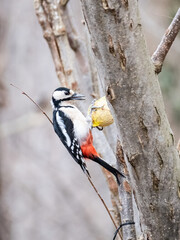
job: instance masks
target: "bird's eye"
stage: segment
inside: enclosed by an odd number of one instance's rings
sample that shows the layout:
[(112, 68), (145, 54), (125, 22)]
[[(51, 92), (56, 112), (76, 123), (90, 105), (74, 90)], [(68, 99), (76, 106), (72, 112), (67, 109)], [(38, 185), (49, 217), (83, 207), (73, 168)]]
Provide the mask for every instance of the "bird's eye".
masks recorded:
[(65, 95), (69, 95), (71, 93), (69, 92), (65, 92)]

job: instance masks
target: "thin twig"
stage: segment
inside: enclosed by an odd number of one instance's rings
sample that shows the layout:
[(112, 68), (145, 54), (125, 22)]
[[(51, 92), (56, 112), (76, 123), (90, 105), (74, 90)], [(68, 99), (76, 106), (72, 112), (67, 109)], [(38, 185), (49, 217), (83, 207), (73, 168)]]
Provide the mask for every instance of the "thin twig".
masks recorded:
[(170, 25), (166, 31), (161, 41), (156, 50), (152, 56), (151, 58), (153, 63), (155, 67), (155, 71), (157, 74), (161, 72), (162, 66), (165, 58), (171, 46), (177, 35), (180, 30), (180, 7), (177, 12)]
[(104, 174), (110, 191), (111, 195), (111, 199), (113, 210), (114, 219), (117, 225), (119, 226), (121, 222), (121, 217), (120, 213), (122, 210), (122, 205), (120, 201), (118, 189), (118, 186), (115, 179), (111, 173), (107, 170), (103, 168), (102, 169), (102, 170)]
[[(114, 225), (117, 231), (118, 227), (115, 222), (106, 204), (96, 188), (91, 179), (88, 176), (88, 179), (90, 183), (100, 199), (104, 206), (108, 214), (112, 221), (112, 222)], [(42, 112), (52, 125), (54, 123), (51, 120), (41, 107), (30, 97), (27, 93), (23, 91), (18, 87), (13, 84), (9, 84), (18, 90), (24, 95), (32, 102), (34, 103), (32, 104), (35, 104), (38, 109)], [(119, 234), (120, 240), (122, 240), (122, 237), (120, 232)]]
[(94, 185), (91, 179), (88, 177), (88, 179), (90, 183), (94, 189), (101, 201), (105, 207), (114, 225), (117, 230), (118, 227), (115, 222), (108, 208), (103, 199)]
[(16, 86), (12, 84), (9, 84), (12, 86), (20, 91), (21, 91), (22, 94), (26, 96), (26, 97), (30, 99), (30, 101), (34, 103), (40, 111), (44, 114), (51, 124), (53, 124), (52, 121), (40, 106), (26, 93)]
[[(105, 208), (108, 213), (108, 214), (112, 221), (116, 229), (117, 232), (118, 227), (115, 222), (112, 216), (112, 215), (109, 210), (106, 204), (103, 199), (94, 185), (91, 179), (88, 177), (88, 179), (90, 183), (94, 189), (100, 199), (103, 204)], [(122, 238), (122, 236), (120, 232), (119, 231), (119, 236), (121, 240)]]

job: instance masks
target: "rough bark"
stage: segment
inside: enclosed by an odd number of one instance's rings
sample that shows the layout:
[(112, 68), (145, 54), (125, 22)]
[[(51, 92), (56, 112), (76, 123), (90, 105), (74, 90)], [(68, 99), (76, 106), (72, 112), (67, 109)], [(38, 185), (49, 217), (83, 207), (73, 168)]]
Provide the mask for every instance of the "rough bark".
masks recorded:
[[(118, 163), (122, 165), (123, 165), (124, 170), (126, 177), (126, 178), (123, 182), (119, 187), (119, 196), (120, 200), (122, 203), (121, 215), (122, 223), (130, 222), (134, 222), (135, 216), (134, 218), (135, 213), (133, 211), (133, 202), (132, 193), (133, 195), (132, 189), (128, 181), (129, 177), (129, 174), (126, 163), (124, 159), (124, 154), (122, 146), (119, 140), (118, 139), (117, 144), (116, 155)], [(127, 225), (127, 226), (122, 228), (123, 236), (124, 238), (122, 239), (136, 239), (135, 225), (131, 224), (133, 225)], [(138, 221), (136, 222), (137, 226), (139, 224), (139, 220), (137, 217)]]
[(178, 240), (180, 237), (179, 226), (180, 228), (180, 200), (178, 196), (180, 176), (179, 157), (176, 149), (174, 145), (174, 138), (167, 119), (157, 77), (154, 72), (154, 68), (146, 48), (136, 1), (105, 1), (87, 0), (82, 2), (83, 10), (90, 34), (97, 67), (100, 78), (104, 80), (104, 90), (108, 88), (111, 96), (113, 96), (112, 105), (114, 109), (119, 129), (119, 135), (124, 151), (125, 159), (131, 182), (137, 206), (140, 213), (141, 225), (141, 229), (144, 239), (174, 239)]

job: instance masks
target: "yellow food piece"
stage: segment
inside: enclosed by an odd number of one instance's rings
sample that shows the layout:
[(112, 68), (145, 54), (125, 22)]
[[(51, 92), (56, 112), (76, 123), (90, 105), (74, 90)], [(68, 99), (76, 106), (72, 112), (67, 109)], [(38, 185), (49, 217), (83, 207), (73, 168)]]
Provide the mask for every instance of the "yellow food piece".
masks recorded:
[[(107, 104), (106, 98), (105, 96), (101, 98), (97, 100), (96, 100), (94, 104), (89, 106), (88, 110), (88, 114), (91, 115), (92, 121), (92, 126), (95, 127), (103, 127), (108, 126), (114, 122), (114, 120), (109, 108)], [(95, 109), (91, 110), (92, 107), (98, 107)]]

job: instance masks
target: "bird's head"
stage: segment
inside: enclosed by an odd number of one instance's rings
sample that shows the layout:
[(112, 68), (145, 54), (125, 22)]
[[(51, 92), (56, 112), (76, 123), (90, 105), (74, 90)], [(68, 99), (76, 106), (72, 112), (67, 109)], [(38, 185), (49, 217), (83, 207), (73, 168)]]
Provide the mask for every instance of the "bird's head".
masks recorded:
[(64, 87), (59, 87), (61, 88), (58, 88), (53, 92), (52, 97), (52, 103), (53, 107), (57, 107), (63, 102), (64, 102), (72, 100), (85, 100), (85, 96), (74, 92), (74, 91)]

